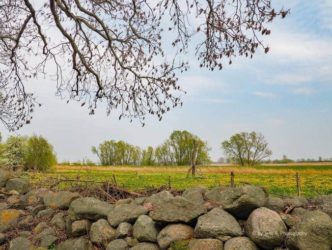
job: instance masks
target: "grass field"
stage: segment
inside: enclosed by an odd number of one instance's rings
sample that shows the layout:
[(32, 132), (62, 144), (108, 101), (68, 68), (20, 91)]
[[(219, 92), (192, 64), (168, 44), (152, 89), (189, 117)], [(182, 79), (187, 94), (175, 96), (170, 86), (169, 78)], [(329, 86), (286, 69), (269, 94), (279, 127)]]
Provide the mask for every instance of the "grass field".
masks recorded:
[(283, 196), (297, 195), (295, 175), (297, 171), (300, 175), (302, 195), (307, 197), (311, 197), (320, 194), (332, 194), (332, 163), (329, 164), (304, 164), (298, 165), (294, 164), (280, 165), (270, 165), (251, 167), (243, 167), (226, 165), (222, 166), (205, 166), (199, 167), (198, 176), (194, 178), (187, 176), (188, 167), (116, 167), (112, 166), (108, 167), (91, 167), (69, 166), (57, 166), (52, 172), (40, 174), (31, 174), (32, 181), (37, 182), (45, 180), (50, 177), (86, 180), (102, 182), (112, 182), (114, 175), (118, 186), (131, 190), (140, 190), (153, 187), (159, 187), (164, 185), (168, 185), (170, 180), (172, 189), (183, 189), (194, 186), (200, 186), (211, 187), (230, 184), (230, 172), (233, 171), (235, 175), (235, 184), (238, 185), (245, 183), (262, 186), (266, 188), (272, 194)]

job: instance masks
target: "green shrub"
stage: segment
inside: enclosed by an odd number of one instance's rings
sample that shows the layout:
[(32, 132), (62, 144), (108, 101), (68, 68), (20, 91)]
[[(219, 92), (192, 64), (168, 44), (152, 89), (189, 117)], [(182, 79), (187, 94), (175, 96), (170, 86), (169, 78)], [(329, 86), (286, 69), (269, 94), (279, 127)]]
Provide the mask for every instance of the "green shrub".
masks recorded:
[(25, 161), (25, 168), (29, 170), (44, 171), (48, 170), (49, 169), (57, 163), (55, 154), (53, 150), (53, 146), (44, 138), (40, 136), (33, 136), (28, 139), (27, 143), (27, 147)]

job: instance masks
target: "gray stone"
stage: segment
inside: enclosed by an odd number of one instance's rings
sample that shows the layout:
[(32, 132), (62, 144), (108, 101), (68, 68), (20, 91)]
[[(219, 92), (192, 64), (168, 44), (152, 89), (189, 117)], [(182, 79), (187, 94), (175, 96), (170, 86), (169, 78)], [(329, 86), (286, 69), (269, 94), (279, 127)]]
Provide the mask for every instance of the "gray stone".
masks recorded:
[(232, 238), (226, 241), (224, 245), (224, 250), (258, 250), (258, 248), (253, 241), (252, 241), (247, 237), (234, 237), (236, 238)]
[(9, 191), (14, 190), (20, 193), (20, 194), (24, 194), (28, 192), (30, 187), (29, 181), (27, 179), (19, 178), (12, 178), (14, 179), (9, 179), (6, 184), (6, 190)]
[(204, 194), (206, 191), (206, 189), (205, 188), (197, 187), (193, 187), (195, 188), (186, 189), (182, 195), (182, 196), (188, 200), (195, 203), (196, 204), (204, 204)]
[(322, 195), (317, 197), (312, 200), (312, 203), (316, 205), (318, 208), (319, 209), (327, 214), (331, 217), (332, 217), (332, 194), (328, 194), (330, 195)]
[(29, 231), (20, 231), (18, 234), (18, 236), (26, 238), (28, 238), (33, 234)]
[(49, 219), (50, 218), (54, 215), (55, 212), (56, 211), (51, 208), (47, 208), (49, 209), (42, 210), (37, 213), (36, 217), (39, 218), (45, 218)]
[(192, 241), (191, 239), (188, 246), (189, 250), (223, 250), (223, 242), (217, 239), (193, 239)]
[(5, 170), (0, 168), (0, 188), (5, 187), (6, 183), (9, 179), (11, 176), (9, 172), (10, 171)]
[(223, 207), (223, 209), (227, 211), (237, 218), (242, 219), (246, 219), (253, 210), (259, 207), (265, 206), (267, 202), (267, 198), (268, 196), (266, 192), (262, 188), (254, 186), (248, 185), (233, 188), (231, 187), (218, 187), (213, 189), (209, 191), (205, 194), (206, 199), (216, 202)]
[(139, 197), (135, 199), (134, 199), (133, 203), (137, 205), (143, 205), (146, 199), (146, 197)]
[(292, 207), (306, 207), (308, 204), (308, 200), (306, 198), (302, 197), (287, 197), (283, 199), (284, 201), (285, 206)]
[(292, 228), (289, 232), (287, 242), (287, 246), (291, 248), (298, 249), (331, 250), (332, 246), (332, 220), (330, 216), (325, 213), (317, 210), (318, 211), (308, 211), (299, 223)]
[(9, 250), (31, 250), (33, 249), (33, 245), (32, 244), (28, 239), (22, 237), (18, 237), (9, 242), (11, 243), (9, 245)]
[(86, 219), (97, 220), (101, 218), (107, 218), (107, 216), (109, 212), (113, 207), (112, 205), (106, 202), (104, 202), (92, 197), (87, 197), (83, 198), (79, 198), (72, 201), (70, 205), (69, 212), (71, 216), (77, 219)]
[(20, 208), (20, 207), (24, 208), (24, 207), (21, 200), (19, 195), (12, 195), (8, 197), (7, 200), (8, 201), (6, 201), (10, 208)]
[(139, 243), (140, 243), (138, 240), (133, 237), (126, 237), (125, 240), (127, 242), (128, 246), (132, 247), (138, 244)]
[(276, 197), (268, 197), (268, 201), (267, 202), (266, 207), (274, 211), (278, 212), (282, 212), (284, 209), (285, 205), (283, 199)]
[(130, 223), (124, 222), (122, 223), (120, 223), (116, 230), (116, 238), (124, 238), (128, 236), (131, 236), (132, 234), (132, 225)]
[(265, 249), (271, 249), (280, 246), (284, 239), (286, 235), (287, 230), (286, 226), (278, 213), (265, 207), (261, 207), (253, 211), (250, 215), (246, 223), (245, 228), (246, 233), (249, 237), (252, 240), (258, 245)]
[(194, 232), (193, 228), (187, 225), (183, 224), (170, 224), (161, 230), (157, 237), (158, 245), (159, 245), (161, 249), (167, 249), (170, 245), (173, 242), (183, 240), (187, 240), (193, 238)]
[(55, 214), (52, 219), (50, 223), (55, 226), (59, 229), (64, 230), (66, 225), (65, 220), (64, 218), (65, 214), (64, 212), (60, 212), (56, 214)]
[(133, 202), (133, 199), (131, 198), (126, 198), (128, 199), (123, 199), (116, 201), (115, 206), (121, 205), (124, 204), (129, 204)]
[(33, 233), (35, 234), (39, 234), (44, 231), (48, 228), (50, 228), (48, 224), (45, 222), (42, 222), (38, 223), (38, 225), (35, 225), (37, 226), (33, 229)]
[(88, 239), (84, 238), (77, 238), (73, 239), (70, 239), (60, 243), (56, 248), (58, 250), (92, 250), (94, 249), (92, 244)]
[(84, 220), (86, 219), (82, 220), (74, 221), (71, 226), (71, 232), (74, 237), (85, 235), (89, 232), (91, 224), (92, 223), (88, 220)]
[(34, 206), (39, 204), (43, 204), (43, 198), (46, 194), (51, 192), (49, 189), (45, 188), (40, 188), (38, 189), (34, 189), (30, 191), (26, 194), (25, 194), (24, 198), (25, 204), (29, 206), (33, 205)]
[(45, 205), (50, 208), (57, 209), (68, 209), (72, 201), (80, 197), (81, 196), (77, 193), (75, 193), (67, 191), (61, 191), (57, 192), (50, 192), (44, 195), (43, 200)]
[(186, 198), (178, 196), (174, 198), (168, 191), (164, 191), (157, 194), (155, 194), (145, 200), (144, 206), (151, 208), (149, 215), (153, 220), (167, 223), (172, 222), (185, 222), (187, 223), (195, 219), (202, 214), (206, 212), (206, 208), (201, 204), (197, 204), (186, 199)]
[(110, 226), (106, 219), (101, 219), (96, 222), (92, 224), (90, 231), (90, 239), (93, 243), (102, 244), (106, 245), (106, 243), (116, 238), (116, 230)]
[(138, 241), (149, 242), (157, 242), (158, 230), (156, 224), (149, 216), (145, 215), (140, 215), (142, 216), (139, 216), (135, 223), (133, 227), (133, 235)]
[(9, 208), (8, 204), (4, 202), (0, 202), (0, 210), (4, 210)]
[(195, 229), (195, 237), (200, 238), (217, 238), (221, 240), (226, 240), (231, 237), (240, 236), (242, 235), (242, 230), (239, 224), (233, 216), (227, 212), (220, 208), (215, 208), (206, 214), (199, 217)]
[(128, 250), (129, 248), (129, 247), (126, 241), (122, 239), (117, 239), (112, 241), (107, 245), (106, 250)]
[(131, 250), (159, 250), (159, 248), (156, 244), (150, 243), (140, 243), (136, 245), (133, 247), (129, 249)]
[(3, 232), (11, 227), (16, 224), (21, 214), (22, 213), (18, 210), (14, 209), (7, 209), (3, 210), (0, 210), (0, 233)]
[(47, 249), (57, 241), (57, 237), (53, 235), (45, 235), (41, 237), (40, 247), (42, 247), (47, 248)]
[(56, 234), (55, 230), (53, 228), (49, 227), (45, 229), (41, 232), (35, 236), (35, 239), (40, 240), (46, 236), (48, 235), (52, 235), (55, 236)]
[(115, 227), (119, 225), (120, 223), (125, 222), (132, 222), (136, 220), (140, 215), (147, 214), (148, 210), (144, 207), (139, 205), (131, 204), (120, 204), (122, 205), (115, 206), (108, 214), (108, 220), (111, 225)]
[(0, 233), (0, 245), (4, 243), (6, 240), (6, 236), (2, 233)]

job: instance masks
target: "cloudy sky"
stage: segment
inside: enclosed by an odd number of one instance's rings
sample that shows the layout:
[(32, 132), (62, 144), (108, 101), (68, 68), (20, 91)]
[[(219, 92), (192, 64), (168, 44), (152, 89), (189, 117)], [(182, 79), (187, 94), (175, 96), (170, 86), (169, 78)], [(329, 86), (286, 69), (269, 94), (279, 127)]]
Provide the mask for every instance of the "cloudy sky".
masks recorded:
[[(211, 72), (200, 69), (195, 62), (191, 62), (191, 69), (185, 74), (180, 76), (180, 85), (187, 91), (182, 108), (175, 109), (168, 113), (161, 122), (152, 117), (148, 119), (146, 126), (142, 127), (138, 120), (131, 123), (127, 120), (119, 121), (116, 115), (106, 116), (104, 109), (100, 108), (95, 116), (89, 116), (87, 110), (83, 109), (76, 103), (67, 104), (55, 96), (55, 82), (41, 79), (33, 81), (29, 84), (31, 89), (35, 91), (38, 99), (44, 105), (36, 111), (32, 123), (16, 133), (24, 135), (35, 134), (45, 136), (54, 146), (60, 161), (65, 160), (73, 161), (85, 158), (96, 159), (91, 153), (91, 147), (107, 139), (124, 140), (142, 147), (159, 145), (174, 130), (189, 130), (207, 141), (211, 149), (211, 156), (215, 160), (223, 155), (219, 144), (235, 133), (243, 131), (259, 131), (265, 136), (273, 152), (272, 158), (279, 158), (284, 154), (293, 159), (304, 158), (332, 157), (332, 0), (320, 0), (312, 1), (302, 0), (272, 1), (291, 9), (291, 15), (284, 20), (276, 20), (272, 27), (272, 33), (267, 42), (271, 49), (269, 54), (258, 53), (253, 60), (239, 58), (219, 72)], [(0, 126), (2, 134), (9, 135), (3, 126)]]

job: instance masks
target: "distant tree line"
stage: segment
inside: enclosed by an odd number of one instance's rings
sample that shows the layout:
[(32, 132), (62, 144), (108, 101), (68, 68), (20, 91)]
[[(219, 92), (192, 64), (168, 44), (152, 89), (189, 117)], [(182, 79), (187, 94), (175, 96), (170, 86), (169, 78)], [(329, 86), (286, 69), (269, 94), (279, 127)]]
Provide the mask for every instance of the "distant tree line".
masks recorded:
[(161, 165), (176, 165), (180, 166), (185, 165), (193, 165), (206, 164), (211, 162), (209, 154), (209, 149), (206, 142), (201, 139), (197, 136), (187, 131), (173, 131), (167, 140), (163, 143), (155, 148), (150, 146), (145, 149), (141, 149), (140, 147), (132, 145), (123, 141), (118, 141), (112, 140), (103, 142), (97, 147), (92, 147), (92, 152), (97, 155), (102, 165), (142, 165), (146, 166)]
[(54, 152), (53, 147), (44, 137), (35, 135), (30, 137), (20, 136), (10, 136), (6, 141), (2, 141), (2, 138), (0, 134), (0, 166), (4, 166), (10, 169), (15, 170), (19, 168), (23, 168), (25, 170), (43, 171), (47, 170), (57, 163), (56, 156)]

